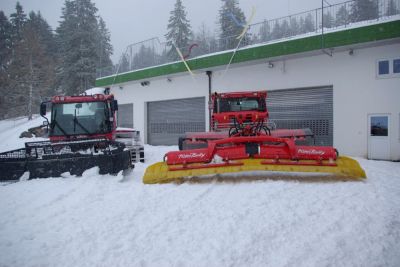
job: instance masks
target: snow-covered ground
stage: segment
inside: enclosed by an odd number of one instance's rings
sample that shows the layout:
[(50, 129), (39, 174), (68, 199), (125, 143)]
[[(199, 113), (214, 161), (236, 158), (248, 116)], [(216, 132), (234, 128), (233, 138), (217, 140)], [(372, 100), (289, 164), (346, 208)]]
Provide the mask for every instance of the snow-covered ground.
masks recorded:
[[(400, 163), (358, 159), (368, 176), (365, 182), (327, 182), (275, 181), (271, 180), (231, 183), (145, 185), (140, 181), (145, 169), (151, 163), (161, 160), (164, 153), (177, 147), (161, 147), (145, 146), (147, 162), (138, 164), (128, 177), (97, 174), (97, 168), (90, 169), (81, 177), (66, 177), (22, 181), (0, 186), (0, 266), (400, 266)], [(0, 151), (17, 148), (30, 139), (18, 139), (20, 132), (41, 123), (42, 119), (38, 118), (31, 122), (0, 121)]]

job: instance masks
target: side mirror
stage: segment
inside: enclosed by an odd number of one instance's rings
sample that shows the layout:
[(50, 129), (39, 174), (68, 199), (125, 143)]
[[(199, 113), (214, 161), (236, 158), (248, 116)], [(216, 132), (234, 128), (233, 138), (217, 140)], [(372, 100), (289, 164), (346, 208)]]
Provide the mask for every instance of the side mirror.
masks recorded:
[(117, 111), (118, 109), (118, 101), (117, 100), (113, 100), (110, 104), (111, 104), (111, 107), (112, 111)]
[(42, 102), (40, 106), (40, 114), (41, 116), (45, 116), (46, 114), (46, 105), (47, 107), (46, 102)]

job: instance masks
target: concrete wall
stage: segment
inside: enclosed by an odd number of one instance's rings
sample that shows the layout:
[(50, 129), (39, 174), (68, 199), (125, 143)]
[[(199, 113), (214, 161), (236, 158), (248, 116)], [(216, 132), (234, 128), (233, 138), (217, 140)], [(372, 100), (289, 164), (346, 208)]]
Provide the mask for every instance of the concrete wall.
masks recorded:
[[(368, 150), (368, 114), (390, 114), (390, 129), (391, 159), (400, 161), (400, 78), (389, 78), (381, 79), (376, 77), (376, 63), (378, 59), (389, 58), (400, 58), (400, 43), (360, 49), (355, 49), (353, 55), (346, 51), (333, 53), (332, 57), (325, 54), (272, 62), (274, 66), (270, 68), (267, 62), (237, 67), (233, 65), (225, 73), (225, 70), (213, 71), (212, 91), (224, 92), (235, 91), (272, 90), (333, 85), (334, 102), (334, 145), (342, 154), (366, 157)], [(150, 85), (143, 87), (137, 82), (122, 84), (123, 89), (113, 86), (112, 91), (120, 103), (134, 103), (134, 126), (146, 136), (146, 102), (161, 100), (204, 96), (208, 97), (208, 78), (204, 72), (199, 73), (193, 78), (188, 73), (170, 78), (171, 82), (167, 82), (167, 77), (163, 77), (150, 81)], [(205, 118), (208, 124), (208, 111)]]

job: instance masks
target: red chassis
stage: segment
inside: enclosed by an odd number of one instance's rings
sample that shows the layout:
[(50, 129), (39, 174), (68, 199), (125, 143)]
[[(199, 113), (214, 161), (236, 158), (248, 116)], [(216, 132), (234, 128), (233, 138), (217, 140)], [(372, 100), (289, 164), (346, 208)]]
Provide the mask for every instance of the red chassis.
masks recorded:
[[(169, 170), (174, 170), (207, 168), (234, 165), (241, 164), (229, 161), (233, 160), (237, 160), (249, 158), (261, 159), (265, 159), (264, 164), (291, 165), (336, 166), (337, 150), (332, 147), (310, 146), (299, 146), (294, 144), (294, 139), (284, 138), (280, 138), (264, 135), (257, 136), (237, 136), (208, 142), (207, 148), (203, 148), (179, 151), (168, 152), (165, 156), (165, 162), (170, 166)], [(194, 163), (204, 163), (204, 165), (189, 165)], [(173, 167), (173, 165), (183, 165), (178, 167)]]
[[(258, 135), (265, 135), (280, 138), (294, 138), (297, 140), (306, 140), (307, 137), (315, 137), (310, 129), (273, 129), (272, 125), (269, 121), (269, 115), (266, 105), (267, 91), (260, 91), (258, 92), (245, 92), (215, 93), (211, 96), (210, 111), (211, 115), (210, 128), (211, 132), (187, 132), (184, 136), (179, 138), (179, 149), (183, 150), (206, 147), (208, 142), (227, 138), (235, 135), (239, 132), (245, 132), (247, 127), (254, 127), (258, 124), (262, 124), (262, 128), (258, 129)], [(247, 136), (252, 134), (243, 134)]]

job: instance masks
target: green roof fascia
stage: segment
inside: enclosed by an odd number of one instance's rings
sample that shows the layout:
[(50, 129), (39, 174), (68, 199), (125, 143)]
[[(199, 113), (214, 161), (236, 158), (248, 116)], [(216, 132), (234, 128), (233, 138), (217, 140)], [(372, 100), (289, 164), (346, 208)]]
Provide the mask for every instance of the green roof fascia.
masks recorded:
[[(324, 48), (331, 48), (361, 43), (370, 42), (400, 37), (400, 20), (394, 21), (355, 28), (324, 34)], [(322, 49), (322, 39), (320, 34), (314, 36), (291, 40), (242, 49), (237, 51), (231, 64), (248, 61), (294, 54), (312, 51)], [(96, 79), (96, 86), (108, 86), (125, 82), (145, 79), (160, 76), (173, 74), (188, 71), (182, 61), (168, 64), (151, 67), (144, 69), (121, 74)], [(193, 59), (187, 61), (189, 67), (193, 70), (209, 68), (228, 64), (233, 52), (231, 51)]]

